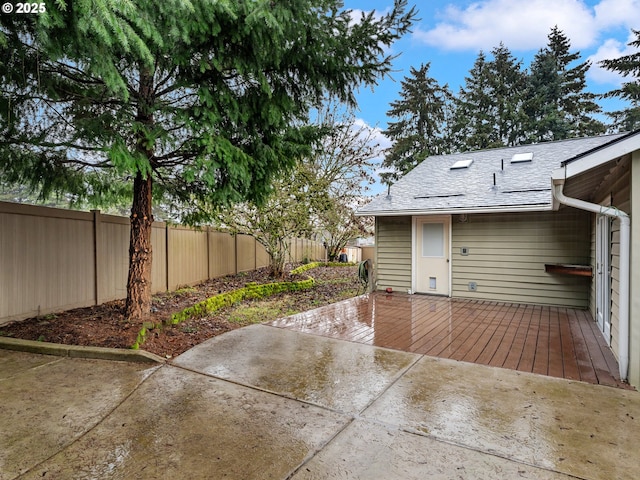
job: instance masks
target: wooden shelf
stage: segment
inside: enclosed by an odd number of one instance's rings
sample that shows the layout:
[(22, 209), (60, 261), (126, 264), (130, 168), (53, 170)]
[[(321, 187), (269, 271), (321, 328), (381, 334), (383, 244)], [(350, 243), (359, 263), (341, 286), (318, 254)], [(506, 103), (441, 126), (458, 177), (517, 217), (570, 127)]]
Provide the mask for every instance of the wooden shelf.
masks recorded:
[(592, 267), (588, 265), (559, 264), (558, 264), (545, 264), (545, 272), (550, 273), (568, 275), (588, 277), (592, 277)]

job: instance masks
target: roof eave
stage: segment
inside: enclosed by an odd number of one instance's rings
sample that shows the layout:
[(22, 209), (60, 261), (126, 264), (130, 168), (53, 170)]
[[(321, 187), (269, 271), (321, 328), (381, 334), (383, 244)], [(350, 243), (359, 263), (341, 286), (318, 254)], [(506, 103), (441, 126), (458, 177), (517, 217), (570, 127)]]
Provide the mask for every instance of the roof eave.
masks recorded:
[(614, 159), (619, 158), (632, 152), (640, 149), (640, 131), (635, 131), (630, 134), (595, 149), (562, 162), (561, 167), (552, 171), (552, 181), (560, 181), (578, 175), (601, 165)]

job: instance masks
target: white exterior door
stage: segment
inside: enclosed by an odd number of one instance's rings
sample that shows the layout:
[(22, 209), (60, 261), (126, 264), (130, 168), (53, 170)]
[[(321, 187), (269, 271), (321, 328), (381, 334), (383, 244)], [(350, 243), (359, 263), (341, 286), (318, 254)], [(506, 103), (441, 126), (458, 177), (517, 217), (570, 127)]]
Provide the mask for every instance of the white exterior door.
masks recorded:
[(418, 217), (415, 222), (415, 247), (414, 251), (415, 269), (414, 288), (417, 293), (428, 293), (448, 296), (450, 292), (450, 217)]
[(595, 274), (596, 290), (596, 321), (608, 344), (610, 345), (611, 337), (610, 300), (611, 283), (610, 266), (610, 237), (611, 225), (609, 217), (602, 215), (597, 216), (596, 237), (596, 270)]

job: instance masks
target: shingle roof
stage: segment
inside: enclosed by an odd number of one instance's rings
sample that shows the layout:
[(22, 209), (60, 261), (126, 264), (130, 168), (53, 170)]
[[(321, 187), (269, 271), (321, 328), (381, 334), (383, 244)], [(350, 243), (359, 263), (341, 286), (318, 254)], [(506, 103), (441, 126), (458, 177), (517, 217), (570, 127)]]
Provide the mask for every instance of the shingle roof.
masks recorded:
[[(430, 157), (394, 184), (389, 191), (377, 196), (367, 205), (357, 212), (361, 215), (393, 215), (439, 213), (533, 210), (548, 210), (552, 208), (551, 173), (564, 161), (585, 152), (616, 140), (625, 134), (611, 135), (567, 140)], [(511, 163), (513, 154), (534, 153), (531, 162)], [(469, 168), (450, 169), (459, 160), (473, 160)]]

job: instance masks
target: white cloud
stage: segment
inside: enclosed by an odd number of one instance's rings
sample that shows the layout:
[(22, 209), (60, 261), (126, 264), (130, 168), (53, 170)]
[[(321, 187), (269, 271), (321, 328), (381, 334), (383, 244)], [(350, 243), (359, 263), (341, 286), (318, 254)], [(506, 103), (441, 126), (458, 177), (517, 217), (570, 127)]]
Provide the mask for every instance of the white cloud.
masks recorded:
[[(595, 44), (598, 34), (596, 14), (580, 0), (482, 0), (463, 9), (450, 5), (443, 14), (443, 21), (430, 30), (416, 30), (413, 37), (427, 44), (450, 50), (483, 50), (488, 51), (502, 42), (512, 51), (538, 49), (546, 45), (550, 29), (557, 25), (570, 40), (573, 48), (579, 49)], [(601, 20), (603, 25), (608, 25), (626, 9), (622, 7), (608, 17), (602, 11)], [(619, 2), (632, 4), (640, 0), (603, 0), (602, 4)]]
[(594, 7), (596, 24), (600, 29), (604, 29), (613, 27), (638, 28), (638, 22), (640, 18), (640, 0), (603, 0)]
[(613, 59), (636, 52), (635, 48), (626, 45), (630, 42), (635, 39), (635, 35), (630, 34), (626, 43), (613, 39), (609, 39), (604, 42), (593, 55), (587, 58), (593, 63), (588, 73), (590, 79), (597, 83), (604, 84), (610, 84), (619, 87), (624, 80), (624, 77), (617, 73), (602, 68), (598, 63), (602, 59)]
[(354, 126), (358, 128), (371, 133), (370, 140), (374, 143), (378, 144), (381, 149), (385, 149), (389, 148), (392, 144), (389, 138), (383, 134), (382, 130), (378, 127), (373, 127), (364, 120), (360, 118), (356, 118), (354, 122)]

